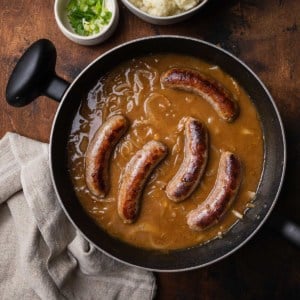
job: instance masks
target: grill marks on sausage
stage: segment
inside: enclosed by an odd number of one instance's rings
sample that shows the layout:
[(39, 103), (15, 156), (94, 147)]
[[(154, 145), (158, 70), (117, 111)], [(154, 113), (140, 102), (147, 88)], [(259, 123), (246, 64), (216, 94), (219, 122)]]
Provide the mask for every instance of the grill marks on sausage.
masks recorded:
[(188, 91), (196, 94), (200, 96), (210, 103), (218, 114), (222, 119), (228, 122), (232, 122), (238, 116), (239, 112), (239, 108), (236, 102), (224, 86), (223, 86), (217, 81), (198, 71), (190, 69), (180, 68), (173, 68), (162, 74), (161, 78), (161, 82), (164, 87), (171, 88)]
[(189, 117), (185, 124), (185, 132), (184, 159), (178, 171), (168, 184), (166, 188), (166, 193), (169, 199), (175, 202), (183, 201), (191, 195), (198, 185), (203, 175), (207, 164), (208, 152), (208, 135), (206, 127), (197, 119)]
[(120, 139), (128, 128), (129, 124), (126, 118), (122, 115), (118, 115), (110, 118), (105, 122), (100, 127), (96, 132), (88, 147), (85, 157), (85, 174), (86, 182), (87, 186), (91, 193), (100, 198), (104, 198), (109, 189), (109, 163), (111, 154), (114, 148)]
[(120, 188), (118, 198), (118, 213), (122, 220), (126, 223), (133, 223), (137, 217), (139, 210), (139, 201), (144, 187), (147, 180), (155, 167), (164, 159), (167, 154), (167, 147), (163, 143), (155, 141), (151, 141), (144, 145), (142, 149), (136, 152), (136, 153), (131, 159), (128, 163), (122, 175)]
[(187, 222), (190, 228), (197, 231), (202, 231), (216, 224), (228, 209), (234, 200), (236, 196), (242, 180), (242, 167), (239, 158), (234, 154), (230, 152), (223, 152), (221, 156), (216, 182), (214, 187), (205, 201), (187, 215)]

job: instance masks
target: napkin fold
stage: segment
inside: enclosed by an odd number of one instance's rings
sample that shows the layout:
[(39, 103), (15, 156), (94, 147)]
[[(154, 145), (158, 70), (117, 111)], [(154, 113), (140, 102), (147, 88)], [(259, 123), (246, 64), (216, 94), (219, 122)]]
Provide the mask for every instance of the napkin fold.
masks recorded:
[(156, 290), (155, 276), (150, 272), (128, 266), (112, 259), (96, 249), (77, 232), (68, 220), (58, 202), (51, 182), (48, 159), (48, 145), (21, 136), (13, 133), (7, 133), (0, 141), (0, 288), (1, 299), (109, 299), (152, 299)]

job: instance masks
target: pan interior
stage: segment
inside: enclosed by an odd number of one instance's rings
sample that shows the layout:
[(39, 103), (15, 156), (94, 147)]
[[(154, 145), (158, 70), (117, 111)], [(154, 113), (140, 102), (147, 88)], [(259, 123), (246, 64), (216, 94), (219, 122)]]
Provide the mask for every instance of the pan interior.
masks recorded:
[[(52, 130), (51, 143), (51, 159), (53, 178), (60, 201), (66, 213), (75, 226), (83, 233), (85, 237), (103, 251), (112, 256), (127, 263), (141, 267), (163, 271), (184, 270), (207, 265), (231, 253), (249, 239), (260, 226), (268, 215), (276, 200), (281, 184), (285, 166), (285, 148), (284, 135), (279, 116), (271, 97), (260, 81), (247, 67), (234, 57), (218, 48), (207, 43), (187, 38), (171, 37), (155, 37), (135, 41), (114, 49), (92, 63), (77, 77), (65, 95), (56, 116), (55, 123)], [(112, 68), (129, 59), (151, 53), (159, 53), (170, 52), (194, 56), (213, 64), (217, 65), (238, 81), (250, 96), (260, 116), (264, 139), (264, 164), (261, 179), (255, 201), (255, 206), (247, 212), (242, 222), (238, 222), (222, 239), (216, 239), (206, 244), (186, 249), (164, 252), (140, 249), (113, 238), (99, 228), (85, 213), (76, 197), (68, 170), (67, 143), (71, 125), (81, 101), (95, 84), (99, 78)]]

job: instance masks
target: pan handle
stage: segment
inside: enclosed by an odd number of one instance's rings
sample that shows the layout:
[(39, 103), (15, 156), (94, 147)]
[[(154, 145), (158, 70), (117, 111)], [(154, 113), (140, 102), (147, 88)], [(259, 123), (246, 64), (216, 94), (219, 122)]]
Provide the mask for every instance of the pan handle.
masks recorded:
[(31, 45), (25, 52), (17, 63), (9, 79), (6, 89), (6, 98), (8, 103), (13, 106), (19, 107), (27, 105), (40, 95), (45, 95), (57, 101), (61, 100), (64, 93), (70, 84), (66, 81), (56, 75), (55, 70), (56, 58), (57, 56), (55, 47), (48, 39), (40, 39)]
[(276, 231), (280, 234), (287, 240), (292, 243), (296, 246), (300, 248), (300, 226), (293, 222), (277, 214), (273, 214), (269, 219), (269, 220), (266, 225), (271, 229)]

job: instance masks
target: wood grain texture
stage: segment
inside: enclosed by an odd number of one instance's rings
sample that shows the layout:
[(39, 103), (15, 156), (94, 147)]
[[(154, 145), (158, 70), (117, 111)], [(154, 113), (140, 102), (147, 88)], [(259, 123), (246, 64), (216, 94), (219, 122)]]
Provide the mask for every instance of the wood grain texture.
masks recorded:
[[(44, 97), (23, 108), (17, 109), (7, 105), (5, 99), (5, 88), (9, 75), (22, 52), (34, 41), (40, 38), (47, 38), (53, 41), (58, 51), (57, 73), (70, 82), (88, 63), (107, 50), (121, 43), (132, 39), (151, 35), (168, 34), (186, 35), (207, 40), (229, 50), (247, 63), (263, 80), (272, 94), (282, 116), (287, 135), (288, 157), (287, 173), (285, 183), (275, 211), (292, 219), (300, 224), (300, 186), (299, 182), (300, 160), (300, 83), (300, 61), (299, 57), (300, 41), (300, 2), (292, 0), (249, 0), (239, 1), (233, 0), (223, 1), (213, 0), (198, 14), (191, 19), (183, 23), (164, 27), (147, 24), (137, 18), (120, 5), (121, 11), (120, 23), (116, 32), (107, 42), (99, 46), (87, 47), (76, 45), (64, 37), (56, 25), (53, 12), (54, 1), (46, 0), (0, 0), (0, 63), (1, 67), (0, 94), (0, 138), (8, 131), (13, 131), (45, 142), (49, 141), (51, 125), (58, 104)], [(157, 299), (300, 299), (300, 250), (264, 226), (256, 236), (245, 246), (232, 256), (209, 267), (188, 272), (156, 274), (158, 281)]]

